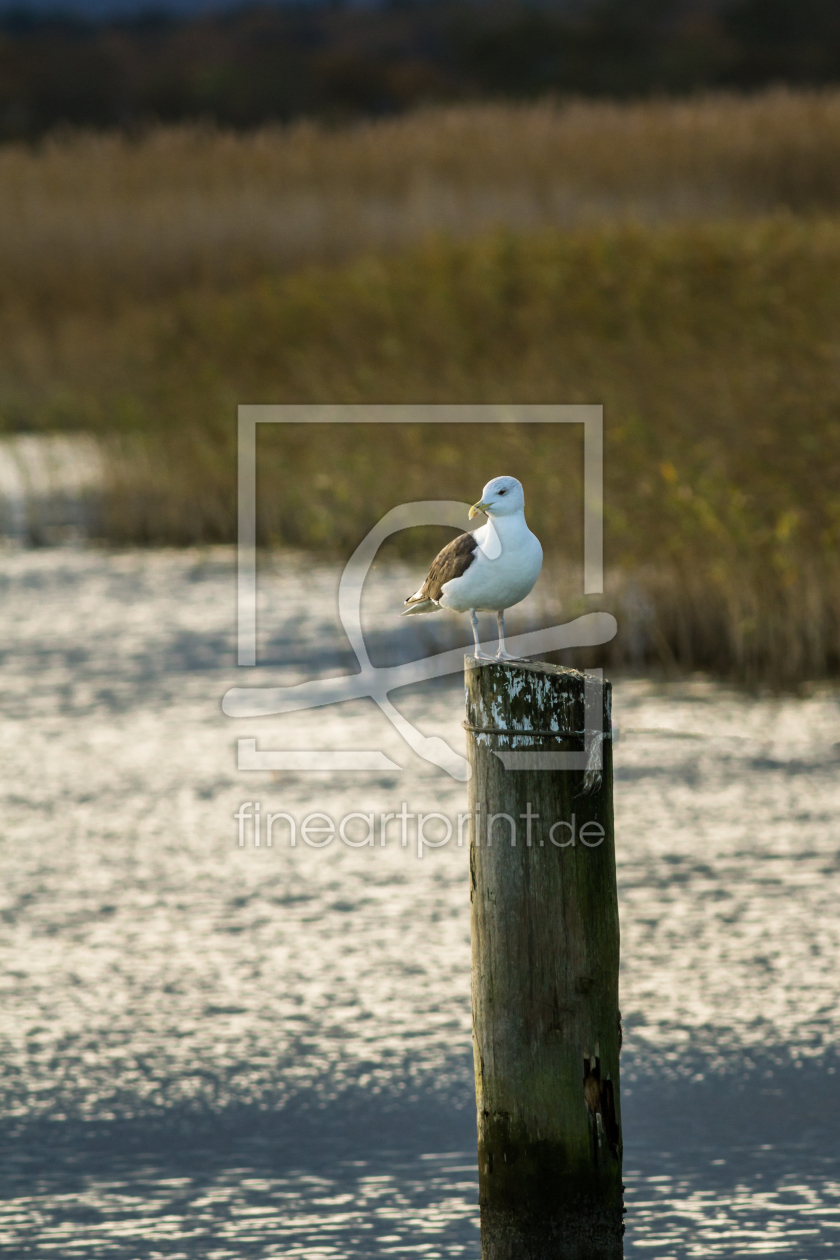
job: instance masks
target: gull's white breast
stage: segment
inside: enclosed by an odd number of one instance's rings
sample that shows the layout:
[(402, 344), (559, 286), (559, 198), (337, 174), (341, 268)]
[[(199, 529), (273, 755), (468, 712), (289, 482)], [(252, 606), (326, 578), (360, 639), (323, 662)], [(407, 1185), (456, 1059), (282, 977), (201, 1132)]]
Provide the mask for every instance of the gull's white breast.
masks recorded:
[(541, 571), (543, 555), (539, 541), (528, 528), (523, 516), (489, 523), (473, 533), (479, 544), (471, 564), (461, 576), (443, 584), (440, 603), (444, 607), (460, 613), (471, 610), (498, 611), (511, 607), (525, 598), (533, 588)]

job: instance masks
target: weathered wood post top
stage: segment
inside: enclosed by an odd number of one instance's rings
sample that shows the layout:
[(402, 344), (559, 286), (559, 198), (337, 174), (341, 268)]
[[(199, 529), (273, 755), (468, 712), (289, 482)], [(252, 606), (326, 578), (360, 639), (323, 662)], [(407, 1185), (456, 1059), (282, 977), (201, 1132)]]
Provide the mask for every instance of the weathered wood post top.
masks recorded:
[(611, 688), (600, 676), (535, 662), (466, 658), (466, 728), (470, 762), (472, 991), (483, 1260), (616, 1260), (623, 1255), (622, 1137), (619, 1092), (620, 1015), (618, 1005), (619, 934), (612, 795)]

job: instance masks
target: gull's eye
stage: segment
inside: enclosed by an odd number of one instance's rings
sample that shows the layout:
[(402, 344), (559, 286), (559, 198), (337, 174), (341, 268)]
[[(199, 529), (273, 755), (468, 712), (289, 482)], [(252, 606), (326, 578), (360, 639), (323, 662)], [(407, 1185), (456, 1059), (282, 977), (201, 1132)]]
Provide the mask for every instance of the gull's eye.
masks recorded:
[(500, 496), (503, 495), (504, 495), (508, 492), (504, 489), (502, 489), (498, 492)]

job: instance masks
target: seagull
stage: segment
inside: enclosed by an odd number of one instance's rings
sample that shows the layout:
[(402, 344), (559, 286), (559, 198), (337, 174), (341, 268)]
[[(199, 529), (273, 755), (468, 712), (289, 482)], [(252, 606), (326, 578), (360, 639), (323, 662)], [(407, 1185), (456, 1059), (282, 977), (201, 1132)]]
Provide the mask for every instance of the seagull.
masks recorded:
[(524, 492), (521, 483), (512, 476), (499, 476), (485, 484), (480, 501), (470, 507), (469, 518), (473, 519), (479, 512), (487, 514), (487, 523), (474, 531), (461, 534), (444, 547), (435, 558), (421, 587), (405, 601), (404, 616), (436, 612), (442, 608), (470, 613), (475, 645), (475, 656), (479, 659), (494, 659), (480, 651), (477, 611), (495, 611), (497, 616), (499, 643), (496, 659), (516, 660), (505, 651), (505, 610), (523, 600), (533, 588), (541, 571), (543, 555), (540, 542), (527, 526), (524, 514)]

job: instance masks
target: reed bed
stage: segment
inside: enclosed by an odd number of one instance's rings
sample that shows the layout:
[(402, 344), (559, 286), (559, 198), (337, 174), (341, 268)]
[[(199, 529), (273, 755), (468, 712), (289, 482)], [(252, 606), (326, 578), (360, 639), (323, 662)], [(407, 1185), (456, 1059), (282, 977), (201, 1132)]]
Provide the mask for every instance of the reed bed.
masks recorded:
[(334, 263), (365, 252), (401, 249), (438, 232), (465, 239), (495, 227), (519, 232), (550, 225), (568, 228), (620, 222), (655, 224), (762, 216), (783, 210), (812, 216), (840, 211), (840, 91), (774, 91), (747, 98), (723, 95), (626, 105), (586, 102), (458, 106), (341, 128), (305, 123), (242, 134), (192, 126), (157, 129), (135, 138), (117, 134), (61, 134), (33, 147), (10, 145), (0, 148), (0, 305), (56, 312), (105, 311), (127, 302), (160, 300), (194, 286), (225, 288), (311, 263)]
[[(140, 320), (111, 323), (109, 370), (97, 392), (66, 393), (46, 407), (109, 435), (111, 486), (106, 534), (123, 542), (227, 542), (235, 536), (235, 410), (237, 402), (546, 402), (603, 402), (606, 409), (606, 535), (613, 599), (628, 610), (624, 658), (788, 681), (835, 672), (840, 664), (837, 597), (840, 507), (840, 220), (806, 224), (786, 219), (745, 225), (607, 229), (581, 233), (496, 233), (469, 243), (436, 241), (406, 253), (255, 282), (225, 295), (187, 295)], [(506, 425), (490, 430), (370, 426), (269, 427), (259, 437), (259, 534), (262, 542), (347, 554), (378, 516), (398, 500), (468, 497), (501, 468), (520, 476), (528, 487), (530, 519), (556, 559), (580, 556), (580, 433)], [(430, 540), (407, 537), (401, 550), (427, 550)], [(115, 371), (121, 334), (123, 376)]]
[[(139, 138), (70, 136), (32, 150), (0, 149), (0, 422), (8, 430), (93, 431), (106, 455), (108, 490), (101, 532), (118, 543), (223, 543), (235, 538), (235, 409), (239, 402), (602, 402), (606, 410), (606, 600), (623, 622), (612, 664), (708, 669), (734, 678), (790, 684), (840, 670), (840, 93), (774, 93), (744, 101), (719, 97), (678, 104), (492, 106), (445, 110), (338, 132), (303, 126), (242, 136), (175, 128)], [(573, 571), (580, 558), (580, 435), (523, 426), (491, 431), (336, 426), (270, 430), (260, 435), (259, 532), (261, 542), (345, 555), (384, 509), (411, 498), (468, 498), (501, 469), (520, 475), (527, 487), (530, 520), (547, 545), (553, 573)], [(395, 539), (390, 551), (425, 554), (438, 535)], [(586, 607), (573, 599), (576, 580), (563, 587), (567, 609)]]

